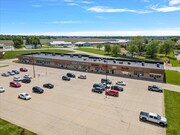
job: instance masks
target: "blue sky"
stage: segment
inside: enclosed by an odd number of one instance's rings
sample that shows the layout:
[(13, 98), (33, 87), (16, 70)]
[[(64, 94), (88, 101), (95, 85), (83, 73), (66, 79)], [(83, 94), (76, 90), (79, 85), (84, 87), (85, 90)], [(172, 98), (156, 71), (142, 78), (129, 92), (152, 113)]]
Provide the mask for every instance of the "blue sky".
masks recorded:
[(40, 35), (91, 35), (96, 36), (103, 35), (104, 36), (119, 35), (180, 35), (180, 0), (0, 0), (0, 34), (24, 34), (33, 35), (31, 34)]

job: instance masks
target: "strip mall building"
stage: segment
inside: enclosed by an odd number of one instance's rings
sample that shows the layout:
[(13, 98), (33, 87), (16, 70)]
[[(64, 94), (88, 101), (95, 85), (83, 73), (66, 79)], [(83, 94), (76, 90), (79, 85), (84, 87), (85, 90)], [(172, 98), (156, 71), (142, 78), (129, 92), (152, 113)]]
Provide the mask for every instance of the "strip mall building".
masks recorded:
[(77, 70), (86, 72), (90, 72), (104, 74), (119, 76), (124, 77), (125, 77), (148, 80), (152, 80), (160, 82), (163, 82), (164, 78), (164, 71), (165, 73), (164, 67), (164, 63), (162, 62), (151, 62), (147, 61), (131, 60), (127, 60), (110, 58), (106, 58), (94, 57), (86, 55), (68, 54), (56, 53), (38, 52), (40, 53), (35, 53), (23, 54), (17, 55), (18, 58), (20, 63), (34, 64), (37, 65), (54, 67), (59, 68), (63, 68), (73, 70)]

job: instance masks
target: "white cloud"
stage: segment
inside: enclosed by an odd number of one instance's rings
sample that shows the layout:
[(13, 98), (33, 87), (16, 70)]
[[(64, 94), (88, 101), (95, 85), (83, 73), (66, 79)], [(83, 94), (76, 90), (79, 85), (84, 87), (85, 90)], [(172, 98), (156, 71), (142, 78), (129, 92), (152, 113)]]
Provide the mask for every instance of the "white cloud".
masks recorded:
[(124, 9), (116, 8), (112, 8), (101, 6), (96, 6), (89, 8), (86, 10), (100, 13), (106, 12), (104, 13), (108, 13), (121, 12), (137, 12), (134, 10)]
[(141, 0), (142, 2), (146, 2), (147, 3), (151, 1), (149, 0)]
[(171, 5), (176, 5), (180, 4), (180, 0), (171, 0), (169, 1), (169, 5), (173, 6)]
[(78, 2), (86, 4), (92, 4), (94, 2), (88, 1), (78, 1)]
[(156, 7), (152, 7), (153, 10), (160, 12), (168, 12), (179, 11), (180, 10), (180, 6), (178, 7), (171, 6), (169, 7), (159, 7), (161, 8)]
[(31, 6), (37, 8), (44, 7), (42, 5), (33, 5)]
[(180, 28), (172, 28), (174, 29), (169, 28), (171, 29), (165, 29), (167, 30), (163, 29), (153, 30), (146, 31), (148, 30), (136, 31), (95, 31), (79, 32), (60, 32), (62, 33), (58, 32), (42, 32), (26, 33), (0, 33), (2, 34), (25, 35), (44, 35), (61, 36), (180, 36)]
[(79, 4), (75, 3), (69, 3), (66, 5), (73, 6), (77, 6)]
[(96, 18), (103, 19), (108, 19), (108, 18), (101, 16), (96, 16)]
[(78, 24), (83, 22), (80, 21), (53, 21), (48, 23), (55, 24)]

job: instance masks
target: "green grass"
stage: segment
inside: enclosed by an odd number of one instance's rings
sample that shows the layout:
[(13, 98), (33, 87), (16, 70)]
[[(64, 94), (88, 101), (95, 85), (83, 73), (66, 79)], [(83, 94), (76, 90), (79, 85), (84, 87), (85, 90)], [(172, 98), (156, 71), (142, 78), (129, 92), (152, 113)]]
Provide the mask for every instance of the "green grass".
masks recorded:
[[(21, 135), (22, 128), (6, 121), (1, 119), (0, 120), (0, 135)], [(34, 133), (27, 130), (25, 130), (25, 135), (38, 135)]]
[(11, 51), (5, 52), (5, 54), (3, 58), (1, 59), (11, 59), (16, 58), (16, 55), (19, 54), (29, 53), (36, 52), (49, 52), (64, 53), (70, 53), (73, 51), (63, 50), (58, 50), (49, 49), (45, 50), (27, 50), (15, 51)]
[(179, 62), (172, 52), (169, 54), (169, 58), (170, 62), (174, 68), (175, 67), (180, 66), (180, 63)]
[(97, 54), (102, 55), (107, 55), (107, 53), (102, 50), (92, 48), (86, 47), (81, 47), (75, 50), (85, 51), (83, 52), (85, 52)]
[(166, 131), (166, 135), (180, 135), (180, 103), (179, 105), (180, 101), (180, 94), (179, 92), (175, 92), (167, 90), (165, 90), (164, 93), (164, 98), (165, 108), (165, 112), (168, 123), (168, 125)]
[(177, 71), (167, 70), (165, 72), (165, 77), (166, 83), (178, 85), (180, 85), (180, 72)]

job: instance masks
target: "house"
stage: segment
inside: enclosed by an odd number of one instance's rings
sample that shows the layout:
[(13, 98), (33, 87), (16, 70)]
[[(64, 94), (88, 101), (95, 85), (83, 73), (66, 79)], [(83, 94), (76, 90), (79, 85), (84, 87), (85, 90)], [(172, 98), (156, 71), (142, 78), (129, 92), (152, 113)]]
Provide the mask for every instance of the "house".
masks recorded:
[(72, 42), (58, 41), (52, 41), (54, 42), (50, 42), (49, 45), (50, 46), (60, 46), (65, 47), (72, 46)]
[(80, 42), (82, 41), (74, 43), (75, 46), (80, 46), (78, 47), (83, 46), (92, 46), (92, 44), (88, 42)]
[(30, 45), (25, 45), (25, 48), (28, 49), (32, 49), (41, 48), (42, 47), (41, 44), (36, 45), (32, 44)]
[(14, 46), (9, 46), (2, 44), (0, 44), (0, 49), (7, 51), (11, 51), (14, 50)]

